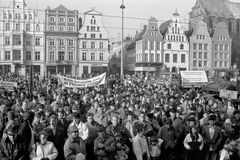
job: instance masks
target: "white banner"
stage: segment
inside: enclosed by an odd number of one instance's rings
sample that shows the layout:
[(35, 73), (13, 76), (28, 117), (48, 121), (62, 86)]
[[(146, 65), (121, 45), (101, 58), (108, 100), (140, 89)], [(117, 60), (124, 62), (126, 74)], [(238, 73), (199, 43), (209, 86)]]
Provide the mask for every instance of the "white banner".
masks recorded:
[(17, 82), (12, 82), (4, 81), (0, 81), (0, 87), (2, 87), (9, 91), (13, 91), (14, 89), (12, 88), (17, 87)]
[(70, 78), (59, 75), (56, 76), (60, 79), (60, 80), (64, 87), (71, 88), (83, 88), (87, 87), (98, 86), (104, 84), (105, 84), (106, 78), (106, 73), (104, 73), (100, 75), (90, 79), (85, 80), (81, 80), (75, 79)]
[(237, 99), (238, 92), (236, 91), (224, 90), (220, 90), (220, 95), (218, 96), (224, 98), (229, 99)]

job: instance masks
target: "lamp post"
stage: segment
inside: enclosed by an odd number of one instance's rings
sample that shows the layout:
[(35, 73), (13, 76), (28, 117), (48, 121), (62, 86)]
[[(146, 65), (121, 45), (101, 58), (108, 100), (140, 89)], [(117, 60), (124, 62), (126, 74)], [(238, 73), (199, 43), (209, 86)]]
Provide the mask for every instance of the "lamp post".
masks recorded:
[(122, 10), (122, 31), (121, 46), (121, 76), (123, 76), (123, 50), (124, 46), (123, 46), (124, 32), (124, 8), (125, 10), (124, 0), (122, 0), (122, 5), (120, 7)]

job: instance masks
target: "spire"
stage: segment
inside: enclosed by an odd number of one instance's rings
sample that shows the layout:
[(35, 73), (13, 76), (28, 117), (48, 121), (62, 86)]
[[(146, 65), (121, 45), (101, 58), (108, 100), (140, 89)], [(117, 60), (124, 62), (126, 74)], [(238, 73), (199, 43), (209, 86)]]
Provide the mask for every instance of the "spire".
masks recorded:
[(177, 10), (177, 7), (174, 14), (173, 12), (173, 16), (180, 16)]

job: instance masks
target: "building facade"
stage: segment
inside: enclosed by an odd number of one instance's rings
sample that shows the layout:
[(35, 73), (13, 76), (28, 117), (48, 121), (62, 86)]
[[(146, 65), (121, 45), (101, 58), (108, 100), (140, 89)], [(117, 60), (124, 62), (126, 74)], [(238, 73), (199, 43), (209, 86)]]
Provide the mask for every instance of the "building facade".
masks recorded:
[(216, 28), (212, 38), (212, 51), (213, 55), (212, 64), (212, 68), (215, 70), (220, 70), (229, 69), (231, 65), (231, 39), (228, 32), (228, 28), (225, 22), (219, 22), (216, 26)]
[(185, 34), (186, 29), (184, 26), (185, 22), (181, 21), (179, 13), (178, 14), (177, 11), (173, 14), (173, 16), (171, 20), (164, 23), (160, 26), (160, 30), (164, 37), (163, 52), (163, 60), (164, 64), (167, 68), (168, 71), (175, 73), (179, 73), (179, 71), (185, 71), (189, 69), (189, 43), (186, 35)]
[(207, 23), (208, 31), (211, 37), (212, 37), (215, 31), (216, 27), (216, 25), (220, 22), (225, 22), (228, 28), (228, 31), (230, 36), (232, 40), (232, 42), (231, 47), (232, 45), (231, 53), (232, 57), (231, 58), (231, 66), (236, 63), (239, 67), (240, 65), (240, 45), (239, 47), (240, 39), (240, 3), (238, 2), (232, 2), (229, 0), (196, 0), (196, 2), (194, 6), (189, 14), (190, 28), (194, 29), (197, 26), (198, 22), (203, 21)]
[(144, 26), (144, 29), (138, 34), (136, 39), (135, 41), (136, 57), (135, 72), (149, 72), (158, 74), (158, 72), (162, 67), (163, 56), (162, 47), (162, 42), (163, 38), (159, 30), (158, 26), (158, 22), (155, 17), (151, 17), (148, 21), (148, 25)]
[(107, 71), (108, 70), (109, 46), (109, 40), (108, 33), (105, 28), (103, 22), (102, 17), (102, 13), (99, 12), (93, 9), (92, 10), (85, 12), (84, 15), (83, 25), (79, 31), (80, 32), (79, 37), (79, 47), (78, 72), (77, 70), (78, 75), (86, 75), (91, 73), (95, 74), (99, 74)]
[(77, 64), (78, 54), (77, 56), (78, 32), (78, 10), (70, 10), (63, 6), (64, 5), (60, 5), (56, 8), (51, 10), (49, 6), (45, 11), (45, 24), (46, 48), (45, 53), (46, 51), (46, 71), (47, 75), (56, 73), (76, 75)]
[(10, 72), (13, 73), (20, 74), (24, 76), (30, 73), (30, 68), (33, 68), (33, 73), (44, 77), (45, 60), (45, 56), (44, 51), (45, 46), (44, 41), (45, 41), (44, 32), (44, 20), (41, 20), (39, 15), (36, 11), (28, 9), (27, 4), (26, 6), (25, 0), (12, 0), (10, 7), (6, 8), (1, 8), (0, 13), (0, 65), (0, 70), (1, 74), (5, 74)]
[(190, 65), (189, 69), (192, 70), (204, 70), (208, 73), (210, 73), (211, 72), (213, 68), (212, 67), (213, 58), (214, 58), (212, 54), (212, 40), (210, 36), (208, 30), (207, 25), (206, 23), (202, 21), (203, 22), (198, 22), (197, 26), (194, 30), (190, 38), (190, 59), (189, 63)]

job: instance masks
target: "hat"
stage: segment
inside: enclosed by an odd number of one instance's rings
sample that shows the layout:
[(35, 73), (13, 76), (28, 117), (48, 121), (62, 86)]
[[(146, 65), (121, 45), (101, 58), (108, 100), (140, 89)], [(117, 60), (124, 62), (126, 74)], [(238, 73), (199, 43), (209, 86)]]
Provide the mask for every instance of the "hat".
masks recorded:
[(195, 118), (194, 117), (190, 117), (188, 121), (191, 122), (189, 121), (195, 122)]
[(212, 114), (210, 114), (209, 119), (210, 120), (215, 121), (217, 119), (216, 115)]
[(70, 133), (78, 131), (78, 129), (75, 125), (71, 125), (70, 127), (69, 125), (69, 131)]

